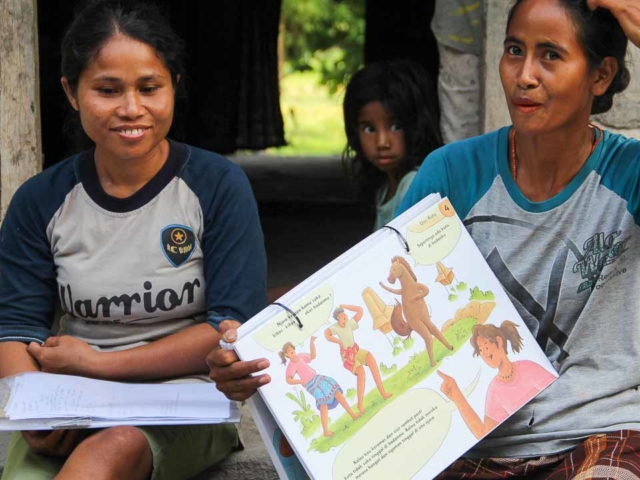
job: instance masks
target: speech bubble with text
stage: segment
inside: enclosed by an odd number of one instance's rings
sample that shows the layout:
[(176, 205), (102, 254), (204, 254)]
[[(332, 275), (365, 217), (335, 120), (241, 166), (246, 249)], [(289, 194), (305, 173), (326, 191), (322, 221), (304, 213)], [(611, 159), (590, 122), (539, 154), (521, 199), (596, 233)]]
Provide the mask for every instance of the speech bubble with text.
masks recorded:
[[(452, 413), (457, 410), (455, 404), (430, 388), (419, 388), (408, 391), (392, 402), (378, 413), (341, 449), (334, 462), (332, 476), (333, 480), (366, 480), (384, 478), (411, 478), (422, 469), (442, 445), (450, 429)], [(463, 393), (467, 396), (475, 389), (479, 379), (479, 374)]]
[(460, 239), (461, 231), (461, 224), (453, 208), (448, 199), (444, 199), (438, 204), (430, 209), (423, 215), (408, 226), (407, 239), (410, 249), (409, 253), (417, 264), (425, 266), (433, 265), (448, 255), (455, 247)]
[(300, 328), (294, 316), (289, 312), (283, 309), (281, 313), (273, 316), (267, 324), (252, 336), (255, 341), (266, 349), (275, 352), (280, 351), (286, 342), (290, 342), (296, 345), (300, 345), (320, 328), (322, 324), (330, 323), (333, 304), (333, 289), (329, 284), (325, 284), (311, 292), (293, 305), (287, 305), (299, 318), (304, 328)]

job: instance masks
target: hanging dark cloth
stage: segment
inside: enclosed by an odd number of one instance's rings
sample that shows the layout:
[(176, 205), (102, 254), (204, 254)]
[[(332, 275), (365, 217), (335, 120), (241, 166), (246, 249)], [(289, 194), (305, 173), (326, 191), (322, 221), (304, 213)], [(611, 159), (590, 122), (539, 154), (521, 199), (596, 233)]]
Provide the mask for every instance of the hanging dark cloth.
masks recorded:
[[(187, 102), (178, 102), (174, 124), (171, 135), (175, 138), (212, 151), (227, 153), (240, 149), (261, 149), (285, 144), (282, 118), (279, 101), (277, 46), (281, 0), (237, 0), (221, 2), (206, 0), (148, 0), (168, 14), (173, 27), (186, 42), (187, 55), (185, 84), (187, 88)], [(82, 148), (80, 135), (64, 134), (63, 127), (69, 108), (60, 83), (60, 41), (73, 16), (74, 10), (89, 0), (38, 0), (38, 13), (42, 136), (46, 167), (50, 166)], [(80, 129), (79, 123), (69, 123)]]
[(44, 168), (51, 166), (78, 151), (74, 141), (66, 140), (63, 129), (71, 110), (60, 82), (60, 65), (61, 59), (60, 46), (62, 38), (74, 15), (76, 5), (71, 1), (64, 1), (52, 2), (48, 0), (38, 0), (37, 4), (38, 12), (38, 23), (39, 73), (41, 134), (44, 156)]
[(431, 30), (430, 24), (435, 10), (435, 0), (405, 0), (383, 1), (367, 0), (365, 14), (365, 64), (381, 60), (406, 59), (420, 63), (430, 78), (433, 87), (431, 94), (434, 98), (434, 105), (438, 105), (437, 96), (437, 83), (439, 64), (439, 56), (436, 39)]
[(169, 3), (175, 27), (187, 42), (188, 55), (186, 84), (188, 95), (188, 105), (183, 119), (185, 141), (203, 148), (222, 153), (228, 153), (241, 149), (261, 150), (268, 147), (285, 145), (283, 124), (279, 100), (277, 45), (281, 0), (235, 0), (231, 2), (198, 1), (186, 8), (184, 0), (162, 0)]

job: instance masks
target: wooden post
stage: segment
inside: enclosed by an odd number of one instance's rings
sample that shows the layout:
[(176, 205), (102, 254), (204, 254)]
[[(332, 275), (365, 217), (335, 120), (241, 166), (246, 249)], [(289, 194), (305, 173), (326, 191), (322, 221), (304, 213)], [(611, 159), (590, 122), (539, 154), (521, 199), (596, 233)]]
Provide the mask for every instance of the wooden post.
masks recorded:
[(483, 87), (484, 93), (483, 108), (484, 124), (484, 132), (490, 132), (500, 127), (511, 123), (501, 83), (499, 72), (499, 62), (502, 55), (508, 9), (513, 2), (509, 0), (485, 0), (485, 7), (485, 40), (484, 57), (482, 61), (484, 78)]
[(38, 68), (37, 5), (37, 0), (0, 0), (0, 219), (3, 218), (13, 194), (22, 183), (42, 169), (42, 155), (40, 125), (40, 112)]

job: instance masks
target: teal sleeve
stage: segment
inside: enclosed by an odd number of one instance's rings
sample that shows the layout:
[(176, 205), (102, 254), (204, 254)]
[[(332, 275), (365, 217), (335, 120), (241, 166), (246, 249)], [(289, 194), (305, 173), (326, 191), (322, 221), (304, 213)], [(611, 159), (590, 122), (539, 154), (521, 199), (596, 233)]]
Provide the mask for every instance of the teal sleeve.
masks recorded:
[(399, 215), (430, 194), (435, 193), (440, 193), (443, 197), (448, 195), (448, 191), (447, 182), (448, 176), (442, 148), (431, 153), (425, 160), (410, 185), (404, 198), (396, 211), (394, 217)]
[(602, 184), (627, 201), (627, 210), (634, 218), (636, 224), (640, 226), (640, 142), (634, 139), (630, 139), (623, 136), (605, 131), (603, 140), (600, 147), (596, 152), (600, 151), (602, 156), (595, 170), (602, 178)]
[(396, 217), (430, 194), (438, 193), (443, 197), (448, 197), (460, 218), (464, 219), (469, 213), (475, 204), (485, 195), (499, 175), (499, 162), (507, 162), (506, 153), (508, 145), (508, 135), (509, 127), (504, 127), (491, 133), (449, 144), (433, 152), (426, 158), (411, 185), (403, 201), (395, 213)]

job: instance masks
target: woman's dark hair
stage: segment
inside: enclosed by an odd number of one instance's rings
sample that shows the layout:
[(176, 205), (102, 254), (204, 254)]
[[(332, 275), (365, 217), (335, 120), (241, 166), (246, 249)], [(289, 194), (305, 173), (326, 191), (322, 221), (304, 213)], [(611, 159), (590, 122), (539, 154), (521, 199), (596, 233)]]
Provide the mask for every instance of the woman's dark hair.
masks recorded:
[(166, 19), (159, 13), (158, 8), (141, 2), (125, 2), (114, 0), (99, 0), (91, 3), (78, 13), (64, 35), (62, 46), (61, 74), (66, 77), (72, 89), (76, 90), (80, 75), (98, 53), (103, 44), (115, 35), (120, 34), (149, 45), (156, 53), (170, 71), (173, 85), (178, 86), (178, 78), (184, 74), (184, 44), (181, 38), (175, 33)]
[(435, 89), (427, 75), (420, 65), (407, 60), (392, 60), (373, 63), (355, 73), (347, 86), (343, 104), (344, 121), (347, 144), (342, 156), (343, 166), (348, 177), (359, 181), (365, 197), (372, 198), (387, 176), (377, 169), (365, 158), (359, 141), (358, 120), (361, 109), (370, 102), (379, 101), (396, 119), (403, 128), (406, 153), (398, 172), (398, 178), (419, 166), (429, 153), (442, 145), (438, 119), (438, 108)]
[(472, 327), (472, 335), (470, 342), (474, 351), (473, 356), (477, 356), (481, 353), (478, 344), (478, 338), (481, 337), (498, 346), (497, 338), (500, 337), (503, 339), (503, 348), (505, 353), (508, 353), (506, 344), (510, 341), (512, 350), (516, 353), (520, 352), (523, 344), (523, 340), (517, 330), (518, 325), (508, 320), (504, 320), (499, 328), (491, 324), (477, 324)]
[[(175, 33), (170, 24), (155, 6), (139, 1), (131, 0), (94, 0), (79, 11), (64, 35), (61, 47), (61, 73), (67, 80), (72, 91), (76, 92), (81, 74), (95, 58), (104, 44), (112, 37), (119, 34), (146, 44), (152, 48), (170, 72), (177, 99), (185, 99), (184, 80), (185, 47), (183, 40)], [(78, 116), (73, 112), (67, 123), (65, 130), (69, 135), (77, 137), (74, 142), (79, 147), (87, 147), (87, 137), (78, 125)]]
[(292, 342), (286, 342), (283, 347), (281, 351), (277, 352), (280, 358), (282, 363), (281, 362), (282, 365), (286, 364), (286, 360), (289, 358), (286, 355), (286, 353), (287, 349), (292, 348), (295, 352), (295, 347)]
[[(598, 8), (592, 11), (588, 6), (586, 0), (557, 0), (573, 20), (578, 35), (578, 39), (586, 54), (588, 63), (592, 69), (600, 66), (605, 57), (612, 57), (616, 59), (618, 66), (618, 71), (608, 89), (603, 95), (595, 97), (592, 107), (591, 114), (597, 114), (607, 112), (612, 107), (614, 95), (625, 90), (630, 82), (630, 74), (625, 63), (625, 57), (628, 43), (628, 39), (616, 19), (608, 9)], [(507, 24), (508, 28), (514, 15), (518, 8), (525, 0), (516, 0), (509, 13)]]

